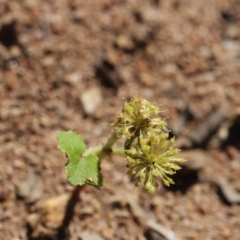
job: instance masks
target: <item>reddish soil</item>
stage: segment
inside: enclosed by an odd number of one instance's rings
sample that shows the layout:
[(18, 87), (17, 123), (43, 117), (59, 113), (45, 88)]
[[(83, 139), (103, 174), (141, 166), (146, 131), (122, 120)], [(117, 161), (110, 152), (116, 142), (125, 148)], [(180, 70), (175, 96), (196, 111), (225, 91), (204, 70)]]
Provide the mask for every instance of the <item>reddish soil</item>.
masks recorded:
[[(166, 240), (240, 240), (240, 70), (240, 0), (167, 0), (122, 1), (116, 0), (91, 0), (87, 1), (65, 0), (58, 1), (0, 0), (0, 240), (80, 239)], [(134, 96), (143, 97), (160, 105), (178, 146), (182, 148), (182, 153), (188, 161), (181, 171), (175, 175), (175, 186), (168, 188), (162, 186), (150, 197), (140, 188), (135, 188), (132, 180), (127, 177), (126, 161), (120, 157), (105, 158), (101, 166), (106, 181), (100, 192), (88, 186), (81, 190), (73, 212), (69, 216), (69, 222), (62, 224), (67, 201), (74, 188), (68, 184), (64, 170), (66, 158), (57, 148), (56, 131), (70, 129), (80, 133), (89, 146), (94, 146), (105, 141), (111, 131), (110, 124), (125, 101)], [(90, 97), (89, 103), (97, 101), (92, 112), (86, 112), (83, 100), (84, 92)], [(66, 227), (67, 235), (59, 234), (59, 226)], [(157, 225), (156, 229), (148, 220), (153, 220)]]

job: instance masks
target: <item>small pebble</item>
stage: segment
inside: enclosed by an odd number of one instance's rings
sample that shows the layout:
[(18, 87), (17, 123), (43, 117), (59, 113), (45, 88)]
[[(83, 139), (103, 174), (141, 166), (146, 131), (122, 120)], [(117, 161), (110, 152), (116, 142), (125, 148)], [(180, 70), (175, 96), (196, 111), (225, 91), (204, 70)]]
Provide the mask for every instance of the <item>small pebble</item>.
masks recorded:
[(92, 89), (87, 90), (81, 95), (80, 100), (81, 102), (85, 113), (91, 115), (101, 103), (102, 101), (102, 96), (100, 90), (96, 88), (92, 88)]
[(43, 183), (42, 179), (38, 174), (34, 173), (29, 173), (25, 179), (19, 183), (18, 187), (17, 188), (17, 195), (22, 198), (28, 203), (32, 203), (37, 201), (41, 196), (43, 192)]

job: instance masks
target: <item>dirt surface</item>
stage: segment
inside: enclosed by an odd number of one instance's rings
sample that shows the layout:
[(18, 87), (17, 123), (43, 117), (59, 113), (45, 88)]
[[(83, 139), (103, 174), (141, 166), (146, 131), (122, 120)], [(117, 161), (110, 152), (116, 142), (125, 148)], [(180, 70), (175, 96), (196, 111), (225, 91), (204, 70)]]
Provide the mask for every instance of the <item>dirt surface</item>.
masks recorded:
[(125, 160), (120, 157), (107, 158), (101, 166), (106, 182), (100, 192), (87, 186), (81, 190), (70, 220), (65, 239), (77, 240), (111, 240), (115, 239), (132, 240), (199, 240), (240, 240), (240, 70), (240, 0), (173, 0), (163, 1), (159, 0), (129, 1), (97, 0), (79, 1), (75, 0), (43, 1), (0, 0), (0, 240), (39, 239), (64, 239), (59, 232), (73, 187), (69, 186), (64, 171), (66, 159), (57, 148), (56, 131), (71, 129), (81, 134), (90, 147), (104, 142), (111, 131), (109, 124), (114, 121), (116, 114), (126, 100), (134, 96), (143, 97), (160, 105), (179, 147), (183, 149), (181, 154), (189, 161), (175, 177), (175, 186), (168, 188), (161, 186), (154, 195), (149, 196), (140, 188), (135, 188), (134, 183), (126, 175)]

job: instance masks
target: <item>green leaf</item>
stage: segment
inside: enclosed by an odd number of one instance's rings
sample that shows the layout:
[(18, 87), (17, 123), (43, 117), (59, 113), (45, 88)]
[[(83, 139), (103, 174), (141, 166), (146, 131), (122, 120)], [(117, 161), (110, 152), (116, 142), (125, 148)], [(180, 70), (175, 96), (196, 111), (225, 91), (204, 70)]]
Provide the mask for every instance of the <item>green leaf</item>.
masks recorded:
[(93, 154), (83, 157), (83, 155), (86, 149), (86, 146), (82, 138), (73, 131), (58, 131), (57, 134), (59, 144), (58, 147), (62, 152), (66, 153), (68, 160), (69, 160), (65, 167), (65, 170), (67, 174), (70, 185), (81, 185), (88, 184), (98, 188), (102, 186), (102, 182), (103, 178), (100, 169), (100, 162), (97, 156)]

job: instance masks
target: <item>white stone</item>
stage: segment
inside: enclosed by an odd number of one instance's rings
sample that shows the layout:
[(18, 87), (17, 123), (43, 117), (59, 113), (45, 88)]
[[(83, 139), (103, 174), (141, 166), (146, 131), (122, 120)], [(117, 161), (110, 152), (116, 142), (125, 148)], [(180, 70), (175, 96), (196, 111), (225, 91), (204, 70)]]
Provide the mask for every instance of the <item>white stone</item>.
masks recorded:
[(102, 101), (102, 96), (100, 90), (97, 88), (93, 88), (88, 90), (87, 90), (80, 96), (80, 100), (83, 107), (85, 113), (88, 114), (92, 114), (101, 103)]

